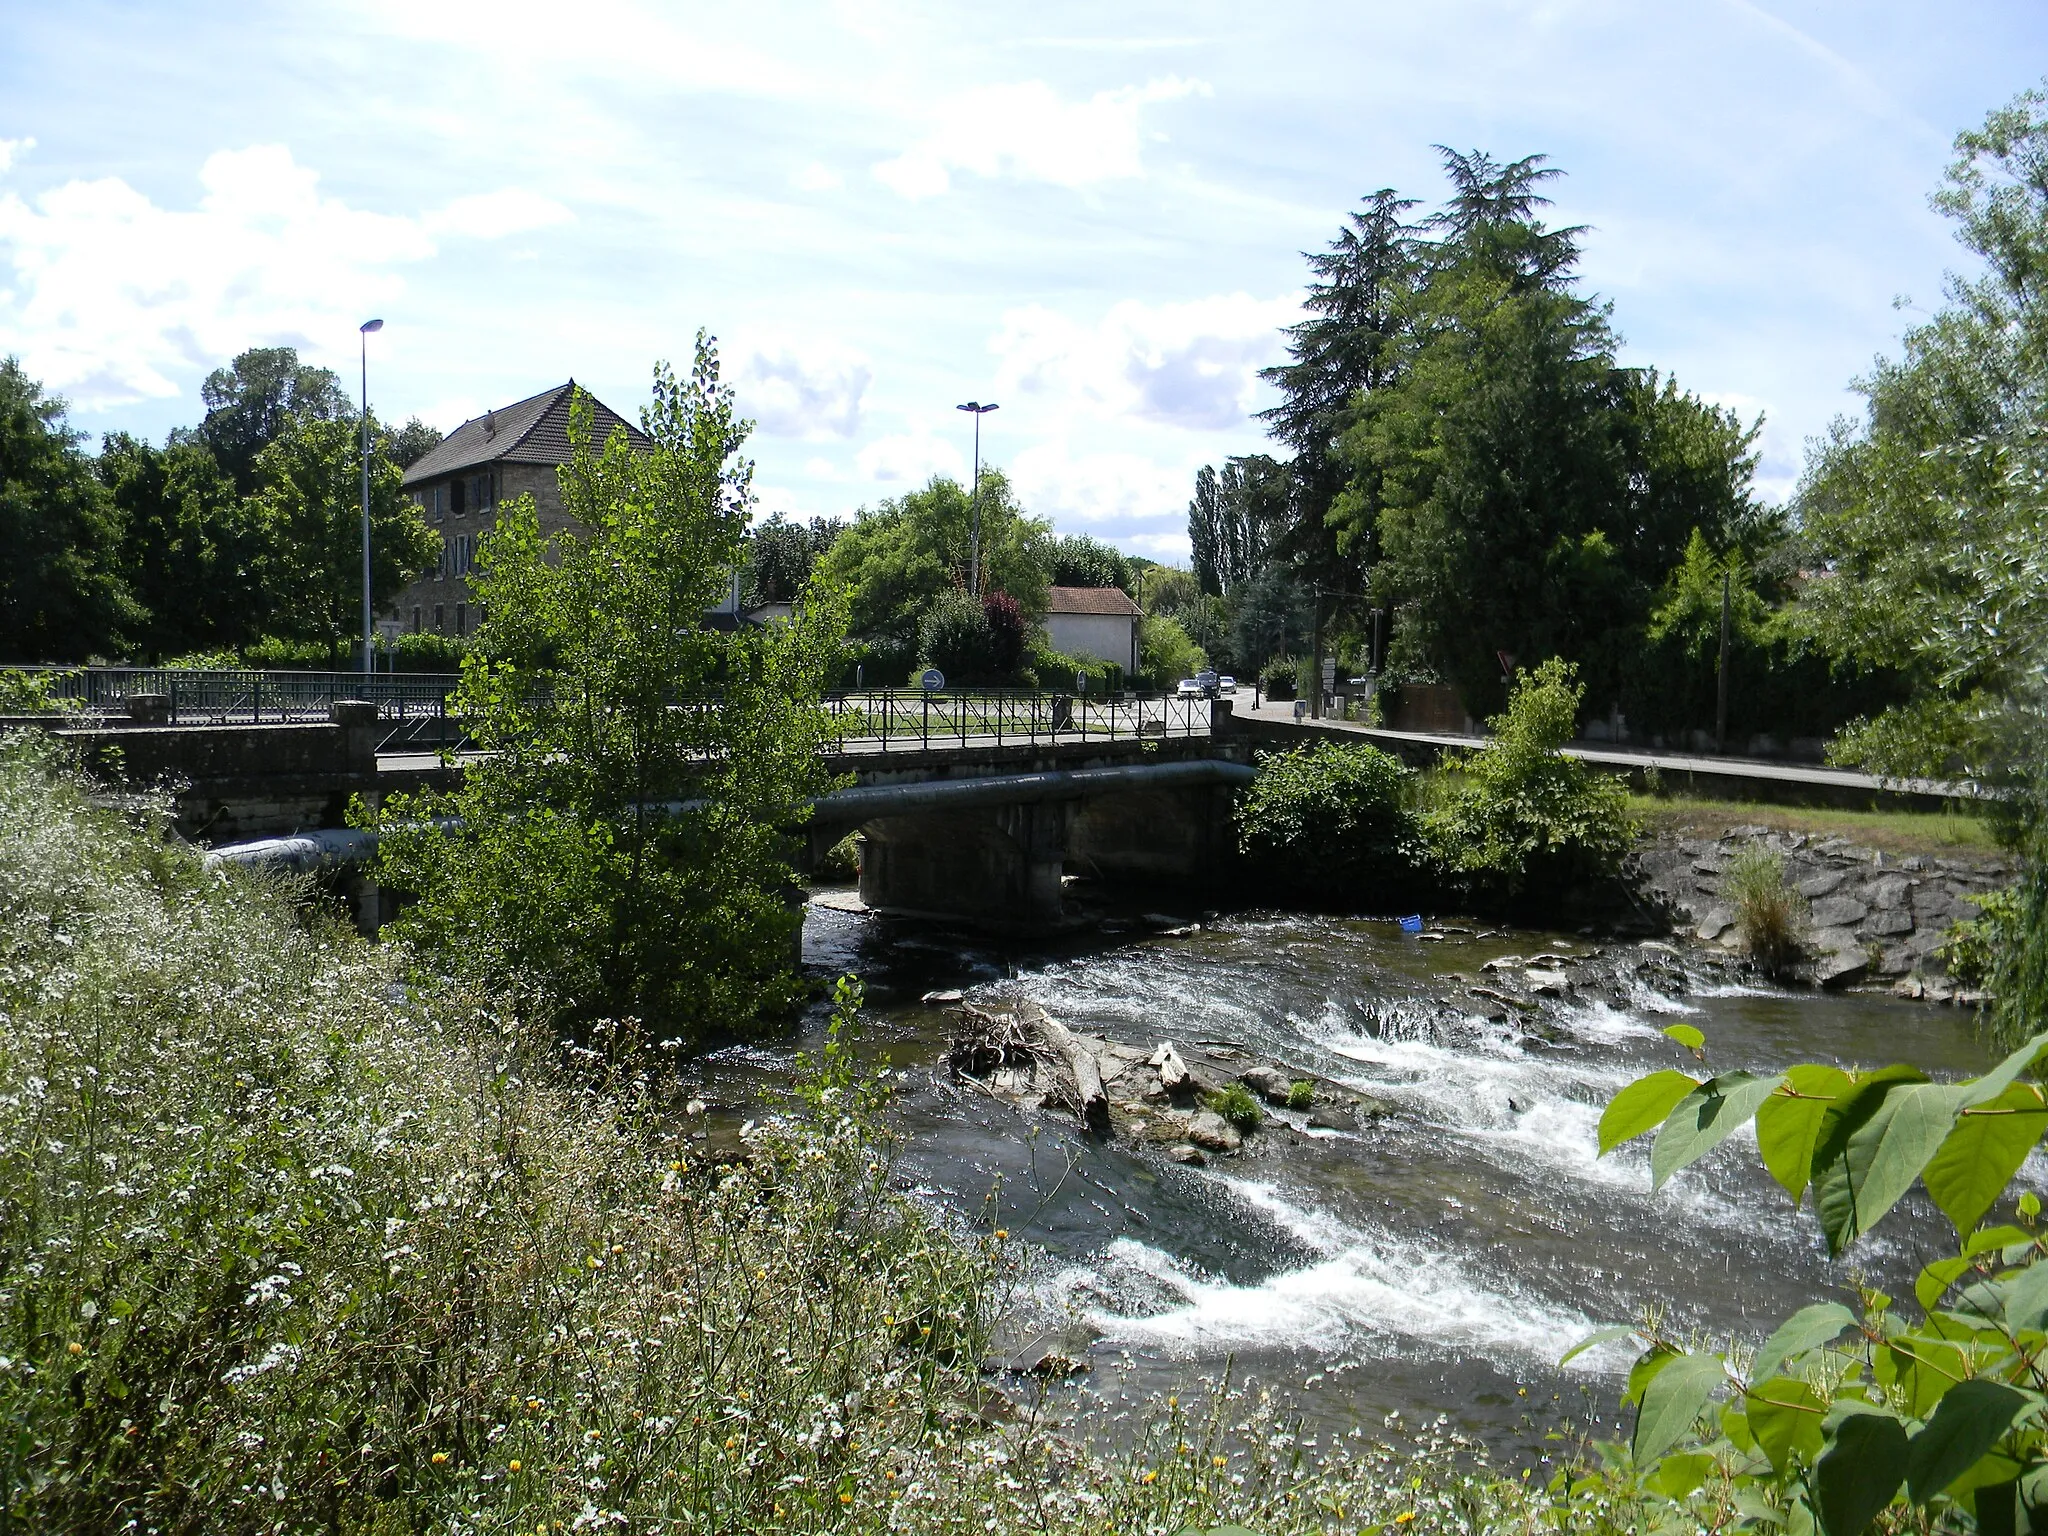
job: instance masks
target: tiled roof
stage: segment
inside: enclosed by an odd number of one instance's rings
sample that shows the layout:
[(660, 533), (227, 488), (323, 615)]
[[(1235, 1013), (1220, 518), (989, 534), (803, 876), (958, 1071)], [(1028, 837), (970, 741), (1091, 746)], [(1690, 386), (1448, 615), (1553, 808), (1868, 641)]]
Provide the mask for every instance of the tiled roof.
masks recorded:
[(1139, 617), (1143, 612), (1124, 592), (1115, 587), (1087, 588), (1054, 586), (1049, 589), (1048, 613), (1052, 614), (1107, 615), (1125, 617)]
[[(464, 423), (405, 471), (404, 484), (411, 485), (493, 461), (559, 466), (570, 458), (567, 430), (574, 380), (560, 386)], [(638, 428), (592, 397), (596, 441), (602, 443), (616, 427), (624, 427), (635, 446), (646, 447), (649, 441)]]

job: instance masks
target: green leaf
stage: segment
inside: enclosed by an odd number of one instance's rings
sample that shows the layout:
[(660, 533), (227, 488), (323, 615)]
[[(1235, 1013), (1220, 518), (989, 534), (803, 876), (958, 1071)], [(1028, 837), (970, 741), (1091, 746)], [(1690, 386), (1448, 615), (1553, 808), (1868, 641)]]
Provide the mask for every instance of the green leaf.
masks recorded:
[(1674, 1107), (1700, 1084), (1698, 1080), (1678, 1071), (1667, 1069), (1642, 1078), (1622, 1089), (1604, 1110), (1599, 1123), (1599, 1155), (1604, 1156), (1615, 1147), (1663, 1123)]
[(1845, 1413), (1834, 1425), (1832, 1444), (1815, 1466), (1814, 1483), (1827, 1536), (1859, 1536), (1891, 1501), (1905, 1476), (1909, 1440), (1902, 1424), (1889, 1414), (1865, 1406)]
[(1848, 1308), (1838, 1303), (1816, 1303), (1801, 1309), (1783, 1322), (1760, 1349), (1752, 1366), (1752, 1380), (1759, 1382), (1777, 1373), (1788, 1360), (1829, 1342), (1846, 1330), (1856, 1326), (1856, 1318)]
[(1959, 1382), (1942, 1397), (1931, 1419), (1911, 1440), (1907, 1468), (1908, 1491), (1916, 1503), (1926, 1504), (1985, 1456), (2021, 1415), (2037, 1407), (2040, 1400), (1998, 1381), (1978, 1378)]
[(1665, 1027), (1663, 1034), (1689, 1049), (1699, 1050), (1704, 1047), (1705, 1037), (1699, 1029), (1691, 1025), (1682, 1023)]
[(2033, 1084), (2012, 1083), (1994, 1098), (1976, 1101), (1973, 1112), (1958, 1114), (1954, 1127), (1922, 1174), (1930, 1194), (1961, 1236), (1969, 1234), (1997, 1200), (2030, 1151), (2048, 1130), (2048, 1102)]
[(2032, 1233), (2008, 1223), (1971, 1233), (1962, 1248), (1963, 1255), (1973, 1258), (1991, 1249), (2030, 1245), (2035, 1241)]
[[(1904, 1195), (1954, 1126), (1960, 1090), (1953, 1087), (1874, 1074), (1824, 1116), (1814, 1155), (1816, 1206), (1832, 1257), (1872, 1227)], [(1886, 1072), (1908, 1072), (1912, 1069), (1888, 1068)]]
[(1957, 1279), (1972, 1269), (1971, 1260), (1964, 1255), (1932, 1262), (1923, 1268), (1915, 1284), (1915, 1296), (1923, 1311), (1933, 1311)]
[(2005, 1318), (2008, 1329), (2015, 1334), (2025, 1330), (2048, 1331), (2048, 1263), (2036, 1261), (2005, 1281)]
[(1623, 1399), (1624, 1404), (1640, 1403), (1644, 1390), (1655, 1375), (1680, 1356), (1680, 1351), (1668, 1344), (1658, 1343), (1646, 1351), (1632, 1366), (1626, 1383)]
[(1662, 1186), (1672, 1174), (1698, 1160), (1749, 1119), (1763, 1101), (1785, 1081), (1784, 1075), (1761, 1079), (1740, 1071), (1720, 1075), (1688, 1093), (1666, 1120), (1655, 1141), (1652, 1156), (1653, 1190)]
[(1831, 1066), (1800, 1064), (1787, 1069), (1785, 1091), (1775, 1094), (1758, 1107), (1756, 1122), (1759, 1150), (1768, 1171), (1797, 1204), (1810, 1181), (1811, 1164), (1819, 1126), (1833, 1102), (1851, 1090), (1852, 1080), (1847, 1072)]
[(1782, 1477), (1795, 1453), (1809, 1462), (1822, 1448), (1824, 1408), (1813, 1388), (1804, 1381), (1785, 1377), (1776, 1377), (1759, 1383), (1746, 1394), (1745, 1407), (1750, 1430), (1775, 1471)]
[(1715, 1465), (1715, 1458), (1707, 1453), (1695, 1452), (1668, 1456), (1662, 1462), (1654, 1475), (1645, 1480), (1648, 1487), (1675, 1503), (1681, 1502), (1698, 1489)]
[(1616, 1325), (1603, 1328), (1576, 1343), (1560, 1357), (1557, 1365), (1561, 1366), (1568, 1363), (1579, 1355), (1599, 1345), (1634, 1333), (1635, 1329), (1629, 1325)]
[(1646, 1468), (1690, 1432), (1718, 1386), (1727, 1378), (1719, 1356), (1704, 1354), (1685, 1354), (1672, 1357), (1645, 1386), (1631, 1449), (1637, 1466)]
[(1961, 1086), (1967, 1090), (1963, 1102), (1965, 1107), (1973, 1107), (2001, 1097), (2009, 1086), (2016, 1082), (2020, 1074), (2030, 1068), (2048, 1047), (2048, 1031), (2037, 1035), (2007, 1056), (1992, 1072)]

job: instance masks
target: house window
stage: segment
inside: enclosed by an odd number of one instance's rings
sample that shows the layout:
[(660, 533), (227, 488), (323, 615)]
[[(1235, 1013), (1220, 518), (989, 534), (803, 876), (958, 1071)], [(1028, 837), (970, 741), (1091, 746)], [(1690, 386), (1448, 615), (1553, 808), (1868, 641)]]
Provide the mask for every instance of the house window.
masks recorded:
[(458, 637), (467, 637), (467, 605), (459, 602), (456, 606), (456, 633)]
[(411, 625), (412, 633), (417, 634), (422, 633), (422, 609), (418, 606), (414, 606), (411, 611)]
[(467, 482), (461, 479), (457, 479), (449, 483), (450, 509), (452, 515), (459, 516), (465, 514), (465, 494)]
[(444, 605), (436, 604), (433, 609), (434, 632), (438, 634), (445, 634)]

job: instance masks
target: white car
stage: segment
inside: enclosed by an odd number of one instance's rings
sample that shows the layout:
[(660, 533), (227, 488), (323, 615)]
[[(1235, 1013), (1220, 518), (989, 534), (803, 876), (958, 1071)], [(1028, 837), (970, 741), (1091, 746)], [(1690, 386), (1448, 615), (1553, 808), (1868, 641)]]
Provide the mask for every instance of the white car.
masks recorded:
[(1218, 679), (1217, 690), (1220, 695), (1227, 696), (1234, 695), (1237, 685), (1234, 676), (1224, 675)]
[(1175, 695), (1180, 698), (1200, 698), (1205, 696), (1205, 690), (1201, 682), (1195, 678), (1184, 678), (1178, 682)]

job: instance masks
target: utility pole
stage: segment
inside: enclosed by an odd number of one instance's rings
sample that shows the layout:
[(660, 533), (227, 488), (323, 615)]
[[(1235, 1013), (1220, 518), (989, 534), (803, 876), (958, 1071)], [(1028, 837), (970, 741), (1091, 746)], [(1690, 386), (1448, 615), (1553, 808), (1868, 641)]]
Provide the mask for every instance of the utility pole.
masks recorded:
[(980, 565), (980, 497), (979, 436), (982, 416), (999, 408), (998, 404), (972, 401), (958, 405), (956, 409), (971, 413), (974, 418), (973, 483), (971, 496), (972, 504), (972, 520), (970, 540), (970, 594), (978, 600), (981, 594)]
[(1717, 677), (1716, 752), (1725, 752), (1728, 693), (1728, 672), (1730, 645), (1731, 613), (1731, 571), (1724, 565), (1720, 621), (1720, 639)]
[(363, 634), (362, 670), (367, 675), (374, 670), (373, 642), (372, 565), (370, 498), (370, 446), (367, 401), (367, 335), (383, 328), (383, 319), (368, 320), (359, 327), (362, 402), (361, 435), (362, 628)]

